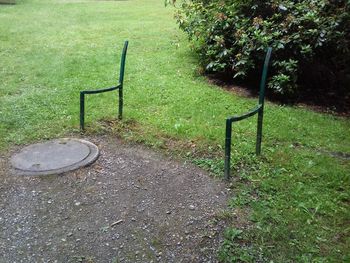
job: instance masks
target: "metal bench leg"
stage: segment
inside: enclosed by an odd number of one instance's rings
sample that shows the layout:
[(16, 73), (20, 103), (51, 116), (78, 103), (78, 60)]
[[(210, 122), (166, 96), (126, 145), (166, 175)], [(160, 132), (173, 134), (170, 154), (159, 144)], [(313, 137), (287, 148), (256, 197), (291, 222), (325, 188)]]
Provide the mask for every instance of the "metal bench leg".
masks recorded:
[(82, 92), (80, 92), (80, 130), (83, 131), (84, 131), (84, 126), (85, 110), (85, 94)]
[(228, 180), (229, 180), (230, 176), (230, 165), (231, 149), (232, 131), (232, 121), (229, 119), (227, 119), (226, 122), (226, 126), (225, 145), (225, 162), (224, 166), (225, 172), (224, 170), (225, 179)]
[(260, 155), (261, 151), (262, 136), (263, 118), (263, 107), (259, 110), (258, 115), (257, 132), (256, 149), (256, 155)]
[(118, 119), (120, 120), (122, 119), (123, 111), (123, 87), (119, 88), (119, 104)]

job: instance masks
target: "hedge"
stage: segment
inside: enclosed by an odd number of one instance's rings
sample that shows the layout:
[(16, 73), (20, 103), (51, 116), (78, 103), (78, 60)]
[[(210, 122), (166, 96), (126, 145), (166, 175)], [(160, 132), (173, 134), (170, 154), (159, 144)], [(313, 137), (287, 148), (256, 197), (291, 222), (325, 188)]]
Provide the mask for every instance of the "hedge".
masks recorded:
[(275, 92), (289, 97), (303, 92), (305, 89), (324, 92), (328, 94), (336, 93), (349, 98), (350, 76), (350, 0), (287, 0), (283, 1), (273, 0), (185, 0), (175, 4), (177, 8), (176, 17), (181, 29), (187, 33), (200, 57), (200, 62), (207, 73), (219, 73), (237, 79), (245, 80), (257, 72), (260, 68), (267, 46), (273, 46), (273, 56), (272, 73), (269, 83), (269, 88)]

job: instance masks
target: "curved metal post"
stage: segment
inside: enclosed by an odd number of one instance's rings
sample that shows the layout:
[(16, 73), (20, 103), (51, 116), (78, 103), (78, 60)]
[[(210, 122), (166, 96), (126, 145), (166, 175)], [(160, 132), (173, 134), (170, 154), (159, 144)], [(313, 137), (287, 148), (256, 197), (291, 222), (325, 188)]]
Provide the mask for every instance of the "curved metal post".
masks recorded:
[(258, 112), (257, 129), (256, 150), (256, 155), (260, 155), (261, 153), (262, 133), (263, 124), (264, 104), (265, 94), (266, 82), (269, 64), (271, 56), (272, 51), (272, 47), (269, 47), (266, 54), (263, 69), (262, 76), (260, 84), (259, 101), (259, 105), (262, 105), (261, 106)]
[(265, 89), (268, 70), (269, 63), (271, 57), (272, 49), (273, 48), (269, 47), (266, 54), (263, 69), (261, 81), (260, 83), (259, 102), (257, 106), (248, 112), (244, 114), (226, 119), (225, 150), (225, 165), (224, 170), (225, 168), (224, 175), (227, 181), (230, 177), (230, 161), (231, 153), (232, 127), (232, 123), (243, 120), (252, 116), (258, 113), (257, 128), (256, 151), (256, 155), (260, 155), (261, 151), (262, 134), (263, 122), (264, 104), (265, 94)]
[(93, 94), (97, 94), (112, 91), (119, 89), (118, 95), (119, 95), (118, 117), (118, 118), (122, 120), (123, 108), (123, 85), (125, 66), (126, 56), (128, 45), (128, 41), (125, 41), (124, 46), (122, 53), (120, 68), (119, 81), (118, 85), (113, 87), (101, 89), (93, 90), (85, 90), (80, 92), (80, 127), (81, 131), (84, 131), (85, 109), (85, 95)]
[(118, 95), (119, 95), (119, 100), (118, 115), (118, 119), (120, 120), (122, 119), (123, 111), (123, 86), (125, 67), (125, 65), (126, 55), (129, 41), (125, 41), (124, 46), (122, 53), (121, 61), (120, 66), (119, 83), (121, 87), (120, 87)]

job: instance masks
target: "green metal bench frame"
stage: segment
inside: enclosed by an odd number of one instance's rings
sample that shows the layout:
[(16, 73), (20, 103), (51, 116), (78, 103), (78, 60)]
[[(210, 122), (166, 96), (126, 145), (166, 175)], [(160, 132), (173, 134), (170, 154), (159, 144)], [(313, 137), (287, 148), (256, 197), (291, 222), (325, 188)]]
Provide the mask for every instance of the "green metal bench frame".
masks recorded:
[(85, 90), (80, 92), (80, 127), (81, 131), (84, 131), (85, 111), (85, 95), (91, 94), (95, 94), (107, 92), (115, 90), (119, 90), (119, 99), (118, 118), (122, 120), (123, 108), (123, 84), (124, 78), (125, 64), (126, 56), (128, 45), (128, 41), (125, 41), (124, 46), (122, 53), (120, 68), (119, 81), (117, 86), (109, 88), (94, 90)]
[(269, 63), (271, 57), (272, 49), (270, 46), (267, 51), (263, 68), (262, 76), (260, 84), (259, 99), (258, 105), (256, 107), (244, 114), (237, 116), (230, 117), (226, 119), (226, 124), (225, 147), (225, 156), (224, 175), (227, 180), (230, 178), (230, 166), (231, 152), (232, 130), (232, 126), (233, 122), (237, 122), (243, 120), (252, 116), (258, 114), (257, 128), (256, 151), (256, 155), (260, 155), (261, 151), (262, 134), (263, 118), (264, 109), (265, 89)]

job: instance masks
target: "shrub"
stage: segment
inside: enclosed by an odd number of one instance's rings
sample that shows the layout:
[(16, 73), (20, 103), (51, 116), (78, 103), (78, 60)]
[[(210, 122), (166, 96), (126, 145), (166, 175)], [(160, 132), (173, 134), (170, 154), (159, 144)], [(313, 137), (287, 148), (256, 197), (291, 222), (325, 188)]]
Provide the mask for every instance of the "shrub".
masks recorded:
[(299, 92), (303, 88), (318, 88), (319, 84), (327, 88), (329, 93), (340, 90), (348, 92), (350, 73), (349, 67), (350, 57), (350, 0), (185, 0), (177, 5), (176, 17), (181, 29), (188, 34), (200, 56), (200, 60), (207, 73), (223, 73), (234, 78), (247, 79), (261, 65), (267, 46), (273, 46), (273, 57), (272, 72), (269, 83), (269, 88), (280, 94), (291, 95)]

